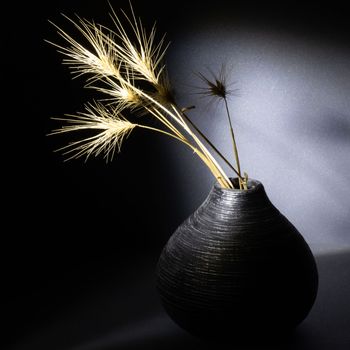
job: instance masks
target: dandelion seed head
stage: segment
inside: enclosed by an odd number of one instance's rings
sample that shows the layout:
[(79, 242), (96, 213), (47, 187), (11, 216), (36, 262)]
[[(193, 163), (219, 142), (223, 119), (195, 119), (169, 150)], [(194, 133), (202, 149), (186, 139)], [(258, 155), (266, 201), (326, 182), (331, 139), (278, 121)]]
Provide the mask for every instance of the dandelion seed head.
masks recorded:
[(236, 94), (237, 89), (232, 89), (228, 88), (233, 84), (227, 84), (227, 77), (228, 75), (226, 71), (226, 66), (222, 65), (220, 72), (217, 74), (213, 73), (212, 71), (208, 69), (211, 76), (211, 78), (201, 73), (195, 74), (204, 82), (206, 86), (199, 88), (199, 93), (205, 96), (212, 97), (217, 97), (221, 99), (226, 99), (228, 96)]

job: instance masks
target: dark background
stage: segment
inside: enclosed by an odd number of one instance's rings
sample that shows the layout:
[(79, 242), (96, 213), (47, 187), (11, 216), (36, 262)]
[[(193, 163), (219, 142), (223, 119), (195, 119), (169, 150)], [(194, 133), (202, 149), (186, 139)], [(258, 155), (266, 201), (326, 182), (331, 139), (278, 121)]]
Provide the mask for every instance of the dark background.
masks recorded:
[[(153, 288), (153, 271), (161, 249), (173, 231), (204, 199), (212, 181), (198, 162), (181, 164), (188, 151), (161, 136), (149, 134), (136, 130), (125, 143), (121, 153), (108, 165), (102, 158), (64, 162), (61, 154), (52, 152), (69, 141), (69, 136), (46, 136), (57, 124), (49, 118), (82, 110), (82, 105), (95, 95), (83, 88), (83, 79), (72, 80), (67, 68), (61, 65), (61, 57), (44, 39), (56, 41), (58, 37), (48, 19), (65, 28), (67, 23), (60, 13), (79, 16), (109, 24), (107, 1), (51, 1), (43, 3), (35, 1), (15, 4), (3, 12), (5, 45), (3, 69), (5, 95), (3, 99), (4, 140), (2, 173), (6, 176), (3, 182), (4, 225), (2, 250), (4, 259), (2, 276), (3, 280), (5, 320), (9, 330), (5, 335), (5, 348), (26, 349), (68, 349), (140, 320), (159, 307)], [(181, 1), (166, 3), (133, 1), (135, 10), (149, 26), (157, 19), (159, 33), (167, 32), (168, 39), (173, 42), (181, 41), (183, 35), (196, 35), (197, 25), (207, 21), (222, 23), (227, 19), (254, 26), (259, 23), (277, 31), (287, 31), (300, 37), (313, 38), (349, 49), (349, 22), (345, 3), (338, 1), (327, 2), (216, 1), (203, 4), (199, 1)], [(165, 333), (172, 326), (166, 318), (153, 322)], [(168, 63), (173, 76), (177, 73), (177, 56), (173, 52)], [(115, 8), (128, 6), (127, 1), (111, 2)], [(345, 349), (346, 343), (337, 347), (331, 343), (329, 349)], [(128, 348), (122, 341), (112, 349)], [(178, 337), (194, 344), (179, 331)], [(142, 330), (138, 346), (142, 348)], [(197, 166), (204, 175), (200, 178)]]

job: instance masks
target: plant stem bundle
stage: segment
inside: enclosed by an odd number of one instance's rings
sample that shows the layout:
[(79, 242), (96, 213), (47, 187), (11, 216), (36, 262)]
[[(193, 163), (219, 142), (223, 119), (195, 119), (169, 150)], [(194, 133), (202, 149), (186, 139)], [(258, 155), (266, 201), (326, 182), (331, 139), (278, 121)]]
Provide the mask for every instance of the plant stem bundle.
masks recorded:
[[(103, 153), (107, 161), (113, 158), (115, 151), (119, 152), (123, 140), (136, 128), (157, 132), (175, 139), (187, 146), (202, 160), (223, 188), (233, 188), (233, 184), (207, 146), (211, 147), (221, 159), (225, 161), (238, 176), (241, 190), (244, 186), (244, 179), (241, 175), (240, 165), (226, 98), (224, 99), (228, 115), (237, 168), (236, 170), (219, 151), (177, 105), (174, 98), (163, 60), (167, 47), (164, 36), (157, 44), (155, 25), (148, 34), (138, 18), (137, 19), (131, 6), (131, 16), (122, 11), (122, 18), (118, 17), (116, 13), (112, 8), (111, 17), (115, 26), (114, 31), (90, 21), (77, 17), (77, 21), (67, 18), (74, 26), (86, 41), (87, 45), (83, 45), (56, 25), (58, 34), (65, 40), (66, 46), (51, 43), (65, 56), (63, 63), (68, 65), (75, 76), (86, 75), (86, 86), (106, 95), (109, 98), (85, 105), (85, 112), (58, 118), (67, 123), (59, 129), (54, 130), (52, 134), (86, 130), (94, 131), (94, 135), (69, 144), (62, 149), (69, 155), (68, 159), (84, 156), (98, 155)], [(145, 117), (134, 122), (130, 121), (124, 112), (139, 113)], [(159, 126), (147, 123), (146, 114), (158, 121)], [(123, 25), (122, 20), (123, 16), (127, 27)], [(126, 27), (130, 28), (130, 34), (127, 33)]]

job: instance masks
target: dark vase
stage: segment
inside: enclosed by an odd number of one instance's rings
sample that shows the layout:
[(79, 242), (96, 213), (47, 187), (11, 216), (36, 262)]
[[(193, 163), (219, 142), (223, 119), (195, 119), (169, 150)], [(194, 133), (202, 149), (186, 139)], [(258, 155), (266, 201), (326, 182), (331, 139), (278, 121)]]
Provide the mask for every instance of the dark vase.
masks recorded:
[(261, 183), (255, 180), (250, 180), (246, 191), (231, 189), (222, 189), (218, 184), (214, 185), (204, 203), (186, 220), (179, 226), (162, 251), (157, 267), (157, 288), (166, 311), (177, 324), (192, 334), (204, 338), (222, 338), (262, 334), (281, 334), (293, 330), (308, 314), (315, 300), (318, 286), (318, 276), (316, 264), (311, 250), (297, 229), (270, 202)]

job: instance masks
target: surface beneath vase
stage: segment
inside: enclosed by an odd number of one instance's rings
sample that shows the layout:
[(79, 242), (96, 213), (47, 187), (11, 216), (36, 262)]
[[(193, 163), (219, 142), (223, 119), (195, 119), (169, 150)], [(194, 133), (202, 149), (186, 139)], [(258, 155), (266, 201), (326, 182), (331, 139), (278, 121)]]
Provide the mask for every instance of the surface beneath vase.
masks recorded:
[[(12, 312), (19, 315), (29, 309), (28, 303), (32, 303), (31, 323), (25, 324), (18, 318), (16, 336), (11, 345), (12, 350), (64, 350), (96, 350), (177, 349), (213, 349), (213, 343), (201, 341), (183, 331), (170, 320), (163, 310), (154, 286), (154, 262), (148, 259), (148, 264), (139, 264), (129, 265), (126, 273), (117, 273), (115, 266), (110, 268), (101, 279), (101, 270), (105, 265), (96, 270), (96, 277), (90, 276), (91, 286), (75, 285), (75, 303), (67, 302), (69, 298), (61, 295), (61, 303), (52, 303), (53, 298), (58, 299), (58, 291), (53, 289), (38, 290), (23, 304), (13, 305)], [(306, 320), (289, 336), (281, 338), (272, 330), (269, 339), (251, 338), (239, 346), (234, 339), (229, 343), (239, 350), (279, 349), (318, 350), (348, 350), (350, 342), (350, 335), (348, 331), (350, 324), (350, 306), (349, 302), (350, 288), (350, 251), (328, 255), (316, 255), (319, 270), (320, 282), (318, 296), (314, 306)], [(228, 344), (215, 341), (215, 349), (227, 349)], [(47, 319), (47, 312), (51, 307), (51, 317)], [(124, 266), (120, 266), (120, 272), (126, 270)], [(98, 286), (94, 283), (99, 275)], [(62, 281), (62, 283), (72, 283), (72, 281)], [(79, 273), (84, 274), (83, 268)]]

